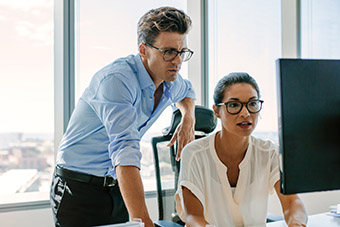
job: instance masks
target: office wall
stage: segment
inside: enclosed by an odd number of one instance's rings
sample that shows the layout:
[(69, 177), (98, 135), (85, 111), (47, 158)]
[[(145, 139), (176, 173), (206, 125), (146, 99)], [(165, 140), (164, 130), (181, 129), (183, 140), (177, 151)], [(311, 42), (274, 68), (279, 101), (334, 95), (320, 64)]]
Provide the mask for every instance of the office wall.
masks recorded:
[(52, 227), (53, 225), (53, 219), (51, 211), (51, 209), (34, 209), (36, 210), (18, 211), (0, 213), (0, 223), (1, 227), (20, 227), (24, 226), (29, 227)]
[[(51, 208), (46, 208), (44, 209), (38, 209), (22, 211), (18, 211), (6, 212), (0, 213), (0, 226), (3, 227), (24, 227), (22, 226), (29, 227), (53, 227), (54, 225)], [(151, 217), (154, 221), (158, 219), (158, 215), (157, 198), (147, 198), (146, 200), (147, 206), (150, 212)], [(166, 203), (167, 205), (164, 212), (169, 213), (165, 218), (170, 219), (173, 208), (173, 196), (166, 196)]]

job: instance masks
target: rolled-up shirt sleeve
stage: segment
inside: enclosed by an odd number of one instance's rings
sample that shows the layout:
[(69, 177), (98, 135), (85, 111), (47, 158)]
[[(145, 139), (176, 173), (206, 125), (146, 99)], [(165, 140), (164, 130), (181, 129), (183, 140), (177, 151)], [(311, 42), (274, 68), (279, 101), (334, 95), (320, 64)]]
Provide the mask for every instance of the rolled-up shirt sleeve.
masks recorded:
[(185, 83), (187, 87), (187, 92), (186, 97), (193, 98), (191, 99), (196, 100), (196, 95), (191, 82), (188, 80), (184, 80)]
[(141, 153), (140, 150), (140, 138), (136, 122), (137, 114), (136, 108), (134, 105), (136, 97), (138, 97), (137, 90), (132, 88), (135, 84), (131, 83), (127, 83), (123, 76), (118, 74), (113, 76), (108, 76), (103, 79), (98, 87), (96, 94), (91, 102), (92, 105), (98, 116), (102, 122), (105, 128), (110, 141), (108, 147), (110, 159), (111, 158), (113, 167), (119, 165), (124, 165), (122, 166), (131, 165), (140, 168)]
[(177, 80), (172, 83), (174, 83), (171, 89), (172, 98), (171, 96), (171, 98), (173, 103), (176, 103), (184, 99), (185, 98), (191, 98), (194, 100), (196, 100), (196, 95), (191, 82), (188, 80), (184, 79), (180, 76), (178, 76)]

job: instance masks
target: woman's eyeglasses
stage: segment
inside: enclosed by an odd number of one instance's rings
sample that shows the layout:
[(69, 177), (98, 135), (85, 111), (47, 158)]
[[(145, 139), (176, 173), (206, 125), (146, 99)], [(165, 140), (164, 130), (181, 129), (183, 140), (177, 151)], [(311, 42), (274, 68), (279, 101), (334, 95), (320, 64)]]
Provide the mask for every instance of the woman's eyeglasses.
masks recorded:
[(223, 103), (219, 103), (218, 106), (225, 105), (228, 113), (235, 115), (241, 112), (243, 106), (246, 106), (248, 112), (254, 114), (259, 112), (262, 108), (263, 100), (251, 100), (247, 102), (233, 101), (231, 101)]

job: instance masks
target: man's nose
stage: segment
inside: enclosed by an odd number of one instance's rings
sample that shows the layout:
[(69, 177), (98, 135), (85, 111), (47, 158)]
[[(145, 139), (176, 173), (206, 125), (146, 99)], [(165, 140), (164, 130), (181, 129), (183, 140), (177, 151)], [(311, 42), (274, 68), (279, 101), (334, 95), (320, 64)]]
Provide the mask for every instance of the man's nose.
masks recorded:
[(183, 62), (179, 53), (171, 62), (174, 64), (177, 64), (178, 65), (182, 63)]

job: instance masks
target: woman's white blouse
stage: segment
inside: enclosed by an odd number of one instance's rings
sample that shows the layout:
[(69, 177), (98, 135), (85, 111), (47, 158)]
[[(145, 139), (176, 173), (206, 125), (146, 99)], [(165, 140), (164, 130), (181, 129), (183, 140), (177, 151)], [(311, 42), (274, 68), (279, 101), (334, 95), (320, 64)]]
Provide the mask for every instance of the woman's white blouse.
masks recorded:
[(182, 186), (188, 188), (200, 201), (204, 209), (204, 215), (206, 220), (217, 227), (248, 226), (265, 225), (267, 213), (268, 195), (273, 192), (275, 183), (279, 180), (279, 169), (278, 146), (271, 142), (260, 139), (250, 136), (248, 149), (243, 160), (239, 165), (240, 172), (237, 184), (233, 194), (227, 176), (227, 167), (221, 162), (216, 153), (214, 145), (215, 133), (210, 136), (197, 140), (186, 146), (182, 153), (178, 189), (175, 196), (177, 212), (185, 222), (185, 218), (182, 191)]

